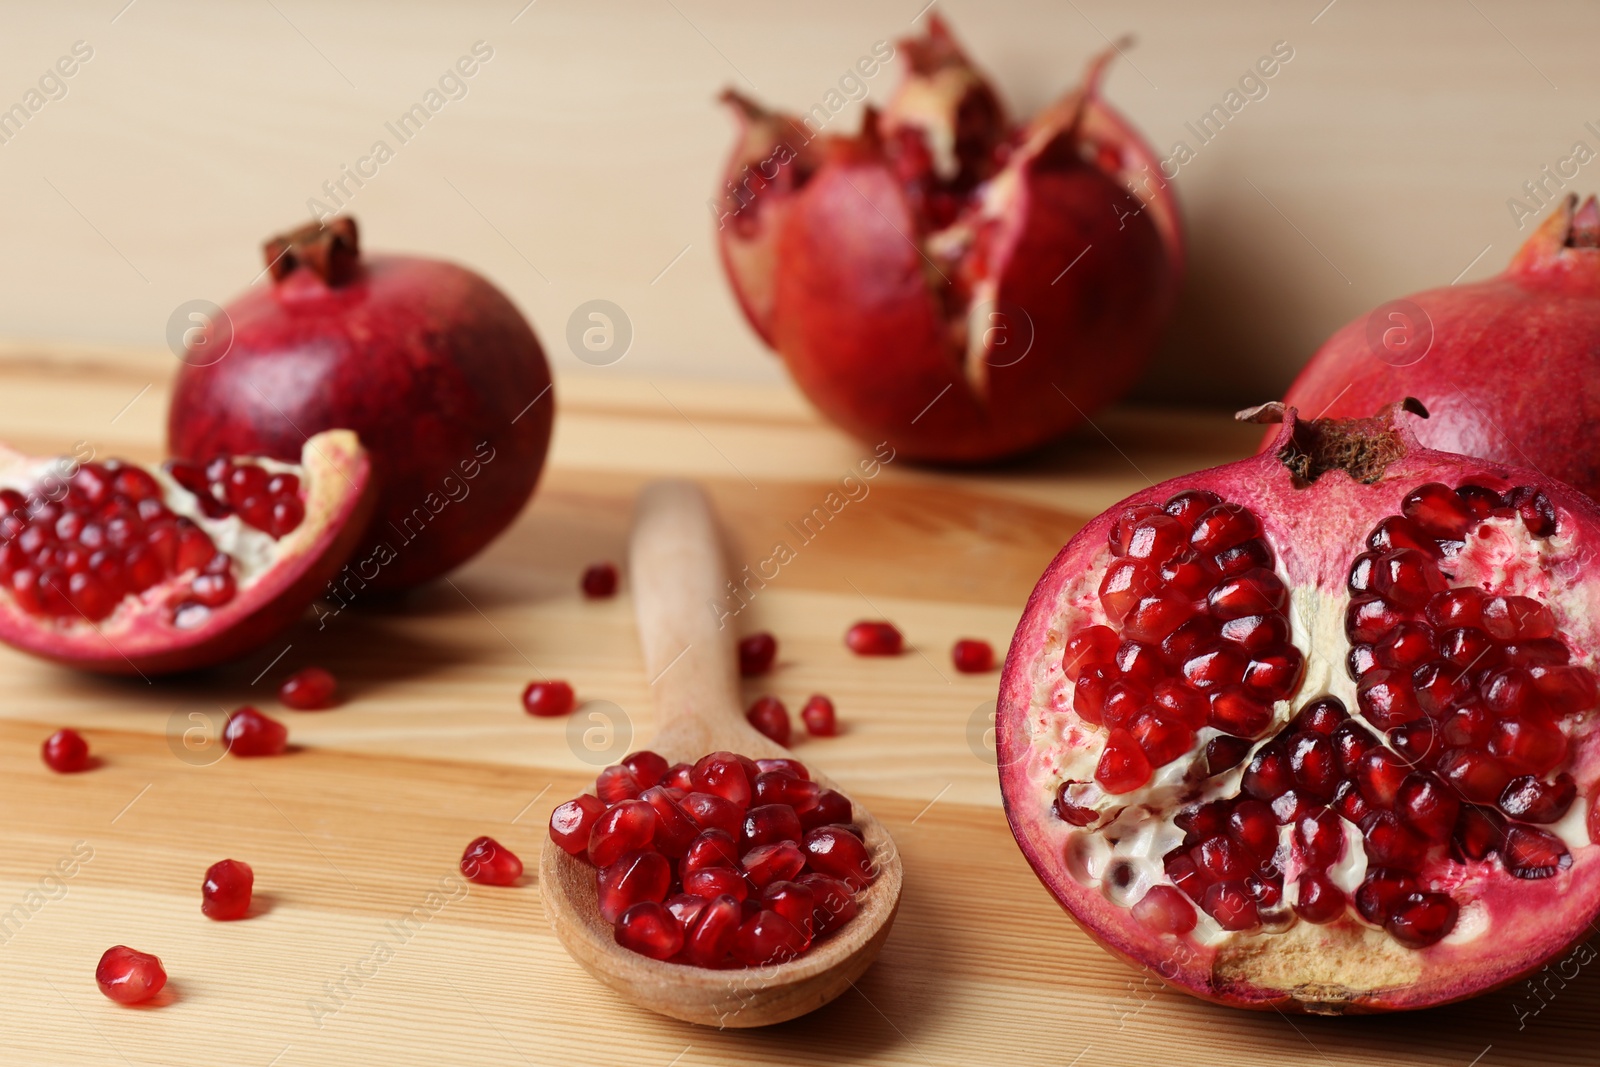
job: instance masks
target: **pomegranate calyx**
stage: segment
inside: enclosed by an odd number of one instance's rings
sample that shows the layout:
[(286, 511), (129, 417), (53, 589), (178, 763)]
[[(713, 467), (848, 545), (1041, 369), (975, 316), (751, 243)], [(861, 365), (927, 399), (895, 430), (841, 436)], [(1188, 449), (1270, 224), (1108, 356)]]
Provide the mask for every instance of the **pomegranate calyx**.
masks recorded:
[[(1595, 196), (1591, 195), (1572, 218), (1565, 244), (1567, 248), (1600, 248), (1600, 207), (1597, 203)], [(1575, 194), (1569, 199), (1569, 204), (1578, 201)]]
[(269, 272), (275, 281), (280, 281), (302, 266), (309, 268), (331, 288), (350, 283), (360, 272), (360, 261), (358, 227), (353, 217), (340, 216), (326, 223), (309, 223), (288, 233), (277, 235), (265, 242), (263, 250)]
[(1397, 418), (1403, 412), (1427, 419), (1426, 406), (1411, 396), (1383, 407), (1376, 415), (1366, 418), (1328, 418), (1300, 419), (1295, 408), (1276, 401), (1236, 412), (1237, 421), (1264, 424), (1282, 423), (1284, 427), (1275, 442), (1275, 455), (1289, 470), (1296, 488), (1306, 488), (1330, 470), (1342, 470), (1361, 484), (1377, 484), (1390, 464), (1405, 455), (1416, 443)]

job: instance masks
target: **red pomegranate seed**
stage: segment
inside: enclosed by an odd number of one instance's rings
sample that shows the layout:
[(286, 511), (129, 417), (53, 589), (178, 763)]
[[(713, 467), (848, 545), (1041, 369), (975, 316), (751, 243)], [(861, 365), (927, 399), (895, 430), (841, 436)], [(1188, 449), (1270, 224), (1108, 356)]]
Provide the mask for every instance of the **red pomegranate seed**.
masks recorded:
[(287, 749), (288, 731), (284, 725), (264, 715), (255, 708), (246, 706), (230, 714), (224, 732), (224, 738), (228, 752), (236, 756), (247, 757), (272, 756), (281, 754)]
[(1390, 633), (1407, 620), (1397, 608), (1374, 594), (1360, 594), (1352, 599), (1346, 621), (1346, 633), (1351, 641), (1363, 644), (1374, 644)]
[(1530, 826), (1513, 824), (1506, 832), (1501, 858), (1507, 870), (1515, 876), (1525, 879), (1540, 879), (1550, 877), (1571, 867), (1572, 858), (1563, 841), (1550, 832)]
[(728, 894), (741, 902), (749, 895), (749, 887), (742, 872), (728, 867), (712, 866), (692, 871), (682, 876), (683, 892), (709, 899)]
[(543, 717), (553, 717), (567, 714), (573, 709), (575, 702), (574, 692), (570, 684), (564, 681), (531, 682), (523, 691), (522, 700), (525, 711), (531, 715)]
[(641, 750), (629, 754), (622, 759), (621, 765), (630, 771), (643, 790), (661, 783), (670, 768), (664, 757), (650, 750)]
[(1273, 741), (1264, 746), (1254, 755), (1241, 778), (1240, 786), (1242, 793), (1267, 803), (1283, 795), (1293, 786), (1292, 769), (1280, 743)]
[(952, 658), (955, 668), (961, 673), (985, 673), (993, 669), (995, 660), (993, 648), (988, 642), (978, 639), (960, 639), (953, 645)]
[(1116, 728), (1110, 734), (1095, 769), (1095, 778), (1109, 793), (1118, 794), (1125, 793), (1137, 788), (1149, 780), (1151, 769), (1150, 762), (1132, 734), (1126, 728)]
[(1308, 871), (1300, 876), (1297, 883), (1297, 898), (1293, 906), (1294, 912), (1311, 923), (1324, 924), (1344, 916), (1347, 899), (1343, 892), (1326, 874), (1319, 871)]
[(1220, 627), (1219, 634), (1222, 639), (1236, 644), (1249, 656), (1281, 649), (1288, 645), (1290, 638), (1288, 621), (1281, 613), (1248, 615), (1228, 620)]
[(1115, 727), (1131, 725), (1133, 718), (1150, 702), (1152, 695), (1148, 687), (1131, 679), (1122, 679), (1111, 684), (1106, 691), (1102, 715), (1105, 725)]
[(1209, 694), (1208, 725), (1231, 735), (1243, 737), (1257, 737), (1272, 723), (1272, 709), (1252, 696), (1241, 686), (1225, 686)]
[(787, 772), (763, 772), (757, 776), (754, 786), (754, 800), (759, 804), (785, 804), (796, 811), (816, 804), (823, 790), (817, 783), (798, 778)]
[(484, 885), (509, 886), (514, 884), (523, 874), (523, 864), (515, 854), (488, 836), (480, 836), (472, 841), (465, 850), (460, 861), (460, 870), (470, 880)]
[(616, 862), (624, 853), (650, 845), (655, 832), (657, 816), (651, 805), (643, 800), (625, 800), (608, 809), (594, 821), (588, 844), (588, 858), (597, 867), (607, 867)]
[(1192, 530), (1202, 515), (1223, 502), (1222, 498), (1213, 492), (1195, 489), (1181, 491), (1170, 498), (1161, 508), (1164, 512), (1180, 520), (1184, 525)]
[(846, 645), (859, 656), (893, 656), (901, 653), (903, 645), (902, 635), (891, 623), (879, 621), (863, 621), (855, 624), (848, 630), (845, 639)]
[(669, 858), (681, 858), (698, 835), (702, 832), (700, 826), (665, 787), (653, 786), (643, 791), (639, 798), (650, 804), (656, 815), (656, 825), (652, 840), (654, 847)]
[(1159, 564), (1170, 559), (1180, 551), (1188, 547), (1189, 527), (1178, 519), (1158, 511), (1134, 523), (1126, 531), (1123, 555), (1132, 558), (1152, 561)]
[(1362, 822), (1366, 856), (1370, 864), (1409, 870), (1419, 870), (1427, 848), (1427, 842), (1409, 830), (1399, 816), (1391, 811), (1373, 811)]
[(1399, 942), (1413, 948), (1421, 948), (1437, 943), (1453, 929), (1457, 916), (1457, 906), (1449, 896), (1441, 893), (1424, 892), (1410, 894), (1392, 908), (1384, 924), (1386, 930)]
[(835, 826), (821, 826), (806, 832), (802, 843), (810, 869), (842, 880), (854, 890), (859, 890), (871, 881), (873, 876), (872, 861), (867, 849), (861, 840), (847, 829)]
[(701, 830), (719, 829), (733, 836), (739, 835), (743, 814), (743, 807), (717, 794), (694, 791), (684, 795), (679, 805)]
[(283, 682), (279, 689), (279, 700), (294, 710), (323, 710), (333, 706), (337, 699), (337, 682), (333, 675), (324, 668), (310, 667), (299, 671)]
[(1408, 827), (1426, 841), (1433, 843), (1441, 843), (1448, 840), (1457, 822), (1460, 806), (1456, 796), (1432, 774), (1410, 774), (1402, 784), (1396, 798), (1396, 811)]
[(1441, 540), (1460, 540), (1477, 520), (1466, 502), (1448, 487), (1439, 483), (1428, 483), (1410, 492), (1402, 502), (1401, 513), (1422, 528), (1428, 536)]
[(1593, 674), (1585, 668), (1565, 665), (1531, 666), (1529, 676), (1535, 689), (1559, 715), (1571, 714), (1592, 709), (1600, 697), (1600, 692)]
[(1213, 738), (1207, 743), (1204, 755), (1204, 767), (1203, 772), (1206, 777), (1217, 775), (1238, 765), (1249, 752), (1252, 742), (1244, 738), (1222, 735)]
[(209, 918), (219, 921), (231, 921), (244, 918), (248, 913), (251, 903), (253, 888), (253, 872), (250, 866), (240, 861), (225, 859), (212, 865), (207, 869), (202, 886), (202, 912)]
[(1329, 809), (1320, 809), (1295, 821), (1294, 838), (1296, 850), (1305, 866), (1310, 869), (1325, 870), (1337, 862), (1343, 852), (1345, 841), (1342, 821), (1336, 813)]
[(1534, 776), (1524, 776), (1511, 780), (1499, 801), (1500, 809), (1511, 818), (1534, 823), (1552, 823), (1564, 816), (1576, 798), (1576, 784), (1571, 775), (1563, 772), (1547, 783)]
[(1409, 622), (1400, 625), (1375, 646), (1374, 651), (1379, 665), (1392, 670), (1410, 671), (1433, 659), (1435, 654), (1435, 645), (1433, 631), (1423, 623)]
[(845, 825), (850, 823), (853, 817), (853, 810), (850, 800), (832, 789), (820, 792), (815, 806), (798, 811), (803, 828), (809, 830), (826, 825)]
[(813, 872), (802, 875), (797, 882), (812, 891), (815, 904), (812, 917), (814, 937), (820, 938), (843, 926), (859, 912), (859, 903), (846, 883), (823, 874)]
[(698, 966), (713, 967), (722, 964), (728, 957), (741, 923), (742, 913), (740, 901), (729, 895), (709, 900), (697, 914), (692, 924), (685, 924), (686, 932), (682, 951), (685, 961)]
[(739, 670), (742, 677), (754, 677), (767, 673), (771, 668), (775, 658), (777, 647), (776, 639), (771, 633), (761, 632), (746, 637), (740, 640), (737, 647)]
[(670, 767), (659, 784), (689, 792), (692, 788), (692, 765), (687, 763), (679, 762)]
[(1416, 877), (1409, 872), (1375, 867), (1370, 869), (1355, 895), (1356, 906), (1363, 918), (1375, 925), (1382, 925), (1397, 906), (1418, 889)]
[(1222, 503), (1205, 512), (1195, 522), (1190, 544), (1203, 554), (1212, 555), (1257, 537), (1261, 532), (1260, 522), (1252, 511), (1238, 504)]
[(1468, 749), (1455, 749), (1444, 752), (1437, 765), (1437, 771), (1449, 787), (1465, 800), (1482, 804), (1494, 804), (1502, 794), (1512, 776), (1501, 763), (1490, 754)]
[(1435, 627), (1441, 630), (1465, 627), (1481, 627), (1483, 605), (1488, 596), (1476, 588), (1457, 588), (1440, 592), (1429, 600), (1426, 609), (1427, 620)]
[(1398, 548), (1379, 557), (1372, 570), (1371, 581), (1373, 590), (1388, 602), (1409, 611), (1422, 609), (1432, 597), (1444, 591), (1446, 584), (1432, 554), (1410, 548)]
[(612, 597), (616, 593), (618, 581), (618, 573), (615, 566), (607, 561), (590, 565), (583, 573), (580, 584), (585, 597), (592, 599)]
[(705, 755), (695, 764), (691, 774), (691, 779), (696, 790), (717, 795), (743, 808), (749, 805), (752, 794), (750, 779), (741, 761), (735, 754), (723, 750)]
[(1380, 730), (1388, 730), (1423, 717), (1411, 679), (1397, 673), (1379, 669), (1368, 673), (1362, 677), (1357, 689), (1358, 706), (1363, 716)]
[(549, 829), (551, 839), (565, 851), (574, 856), (586, 854), (594, 824), (606, 810), (606, 805), (596, 797), (585, 794), (557, 806), (551, 815)]
[(111, 1000), (127, 1005), (145, 1003), (157, 996), (166, 984), (167, 976), (158, 957), (118, 945), (106, 950), (96, 967), (96, 981), (102, 993)]
[(1230, 646), (1222, 645), (1204, 651), (1183, 663), (1181, 670), (1185, 680), (1189, 686), (1201, 690), (1237, 684), (1243, 680), (1247, 661), (1243, 655)]
[(807, 857), (793, 841), (783, 841), (775, 843), (758, 846), (744, 855), (741, 862), (751, 882), (758, 888), (764, 888), (775, 881), (791, 880), (800, 874), (807, 864)]
[(783, 841), (799, 841), (804, 833), (798, 816), (793, 809), (787, 805), (774, 803), (753, 806), (745, 812), (740, 832), (740, 847), (747, 850), (756, 846)]
[(754, 916), (742, 922), (734, 938), (731, 951), (735, 959), (748, 966), (761, 966), (790, 961), (803, 953), (808, 946), (808, 941), (803, 932), (775, 911), (762, 909)]
[(711, 867), (723, 867), (736, 870), (740, 869), (740, 851), (734, 837), (721, 829), (710, 829), (704, 831), (691, 842), (680, 864), (680, 871), (684, 874)]
[(1245, 800), (1238, 803), (1228, 817), (1228, 829), (1231, 839), (1243, 847), (1248, 854), (1258, 861), (1270, 860), (1277, 850), (1279, 839), (1278, 827), (1272, 811), (1266, 804), (1256, 800)]
[(1194, 611), (1192, 605), (1171, 591), (1164, 590), (1158, 593), (1141, 598), (1123, 619), (1123, 632), (1126, 637), (1142, 642), (1159, 643), (1176, 631), (1178, 627), (1192, 616)]
[(832, 701), (824, 695), (814, 694), (807, 701), (800, 711), (800, 716), (808, 733), (818, 737), (835, 736), (837, 732), (836, 712)]
[(1109, 627), (1096, 625), (1084, 628), (1076, 632), (1067, 642), (1062, 661), (1064, 673), (1069, 680), (1076, 682), (1083, 673), (1091, 668), (1111, 665), (1120, 643), (1115, 633)]
[(1202, 908), (1217, 921), (1223, 929), (1233, 931), (1253, 929), (1260, 925), (1260, 917), (1257, 903), (1239, 881), (1215, 883), (1206, 889), (1201, 904)]
[(1133, 905), (1131, 912), (1134, 918), (1151, 929), (1164, 933), (1181, 935), (1193, 930), (1197, 922), (1197, 918), (1194, 907), (1179, 891), (1170, 886), (1157, 885), (1150, 888), (1142, 899)]
[(1152, 503), (1130, 505), (1122, 509), (1108, 533), (1108, 543), (1114, 556), (1127, 555), (1128, 545), (1135, 527), (1148, 518), (1165, 514), (1161, 507)]
[(1496, 596), (1484, 601), (1482, 609), (1483, 629), (1493, 638), (1503, 641), (1524, 641), (1548, 638), (1554, 634), (1556, 626), (1554, 616), (1547, 606), (1531, 598), (1519, 596)]
[(637, 850), (625, 853), (612, 863), (598, 870), (596, 875), (597, 897), (600, 913), (607, 922), (615, 923), (626, 910), (643, 901), (663, 902), (671, 888), (672, 874), (670, 861), (657, 852)]
[(1353, 772), (1353, 777), (1364, 799), (1373, 806), (1388, 810), (1394, 806), (1402, 784), (1410, 769), (1406, 763), (1388, 749), (1374, 748), (1360, 757)]
[(771, 696), (764, 696), (755, 701), (746, 712), (747, 721), (759, 732), (780, 745), (787, 745), (791, 738), (791, 725), (788, 711), (781, 701)]
[(1250, 570), (1261, 568), (1271, 569), (1273, 558), (1271, 551), (1261, 539), (1254, 539), (1217, 553), (1212, 559), (1213, 566), (1222, 577), (1229, 578), (1242, 574)]
[(1506, 822), (1497, 812), (1484, 808), (1468, 806), (1462, 809), (1452, 840), (1452, 852), (1463, 861), (1481, 861), (1505, 848)]
[(1323, 801), (1331, 799), (1339, 783), (1338, 761), (1331, 740), (1317, 733), (1295, 734), (1287, 752), (1289, 767), (1297, 788)]
[(86, 741), (73, 729), (62, 729), (51, 735), (42, 745), (42, 759), (50, 769), (59, 773), (75, 773), (85, 770), (89, 764), (89, 749)]
[(1528, 531), (1536, 537), (1547, 537), (1556, 532), (1557, 526), (1554, 508), (1543, 492), (1533, 487), (1519, 486), (1506, 493), (1505, 502), (1520, 514)]
[(684, 934), (677, 919), (660, 903), (652, 901), (642, 901), (631, 906), (618, 917), (614, 929), (616, 944), (652, 959), (664, 960), (676, 955), (684, 946)]
[(1194, 744), (1194, 730), (1181, 723), (1170, 722), (1157, 713), (1146, 711), (1136, 716), (1130, 727), (1130, 732), (1141, 748), (1150, 764), (1154, 767), (1165, 765), (1185, 754)]
[(761, 907), (777, 913), (803, 934), (808, 944), (814, 935), (817, 925), (814, 917), (816, 906), (815, 892), (808, 886), (796, 881), (780, 881), (768, 885), (762, 892)]

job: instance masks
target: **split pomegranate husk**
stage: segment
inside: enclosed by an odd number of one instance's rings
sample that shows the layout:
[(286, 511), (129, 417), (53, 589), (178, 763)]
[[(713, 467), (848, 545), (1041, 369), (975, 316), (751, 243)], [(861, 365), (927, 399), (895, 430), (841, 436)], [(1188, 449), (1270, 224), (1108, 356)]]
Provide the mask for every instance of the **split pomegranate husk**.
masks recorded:
[(337, 429), (307, 439), (295, 465), (256, 457), (223, 457), (204, 467), (176, 462), (154, 469), (126, 462), (27, 457), (0, 446), (0, 639), (16, 648), (75, 667), (104, 673), (153, 675), (209, 666), (250, 651), (299, 618), (344, 564), (364, 527), (373, 504), (369, 460), (355, 434)]
[(263, 248), (272, 282), (237, 297), (195, 342), (194, 352), (224, 354), (188, 358), (177, 378), (167, 427), (171, 454), (201, 464), (221, 454), (256, 454), (289, 461), (298, 457), (306, 434), (338, 427), (356, 431), (369, 451), (380, 497), (353, 561), (362, 589), (389, 590), (411, 587), (447, 572), (483, 549), (515, 518), (534, 490), (546, 455), (553, 419), (550, 370), (529, 323), (502, 292), (478, 274), (451, 263), (421, 257), (361, 254), (355, 220), (344, 216), (272, 239)]
[(1030, 598), (1004, 668), (996, 722), (1001, 785), (1013, 833), (1047, 889), (1101, 943), (1192, 994), (1237, 1006), (1332, 1013), (1417, 1008), (1472, 996), (1536, 969), (1588, 934), (1600, 908), (1600, 852), (1592, 838), (1600, 770), (1595, 669), (1600, 646), (1600, 511), (1585, 495), (1535, 472), (1421, 448), (1397, 407), (1370, 419), (1301, 421), (1275, 404), (1250, 415), (1284, 420), (1271, 452), (1142, 490), (1083, 527), (1053, 561)]
[(641, 750), (601, 772), (594, 791), (559, 805), (551, 815), (549, 833), (556, 845), (596, 867), (597, 905), (621, 946), (654, 959), (710, 968), (771, 965), (792, 960), (848, 922), (859, 910), (858, 894), (876, 877), (869, 851), (851, 824), (852, 804), (841, 794), (812, 782), (806, 766), (791, 758), (753, 760), (731, 752), (712, 752), (694, 763), (670, 765), (657, 753)]
[[(1433, 289), (1385, 305), (1346, 324), (1321, 347), (1290, 388), (1285, 401), (1301, 410), (1343, 417), (1368, 413), (1398, 396), (1415, 396), (1432, 415), (1416, 432), (1424, 446), (1539, 470), (1600, 500), (1600, 465), (1593, 442), (1593, 428), (1600, 423), (1600, 392), (1584, 386), (1600, 375), (1600, 204), (1571, 196), (1536, 229), (1501, 275), (1479, 282)], [(1262, 448), (1272, 447), (1270, 432)]]
[(925, 36), (900, 42), (909, 66), (904, 81), (882, 112), (869, 107), (858, 136), (826, 133), (812, 116), (775, 113), (731, 90), (724, 94), (742, 127), (726, 172), (718, 223), (722, 260), (736, 297), (757, 334), (781, 355), (800, 388), (828, 418), (870, 445), (886, 441), (901, 455), (929, 462), (976, 463), (1031, 449), (1069, 430), (1126, 391), (1150, 356), (1173, 304), (1182, 270), (1183, 244), (1175, 199), (1152, 149), (1100, 96), (1099, 81), (1113, 50), (1092, 61), (1082, 86), (1026, 123), (1014, 123), (985, 77), (971, 64), (938, 16), (931, 15)]

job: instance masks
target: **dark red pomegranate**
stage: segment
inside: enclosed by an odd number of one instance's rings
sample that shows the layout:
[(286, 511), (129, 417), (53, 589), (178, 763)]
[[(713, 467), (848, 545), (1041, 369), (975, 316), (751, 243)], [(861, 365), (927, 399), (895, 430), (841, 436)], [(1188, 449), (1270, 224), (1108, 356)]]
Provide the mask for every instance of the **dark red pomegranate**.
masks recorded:
[(1047, 889), (1102, 943), (1193, 994), (1237, 1006), (1334, 1013), (1418, 1008), (1471, 996), (1530, 972), (1589, 934), (1600, 907), (1600, 854), (1589, 829), (1600, 780), (1600, 734), (1595, 730), (1600, 621), (1589, 614), (1600, 590), (1600, 509), (1581, 493), (1532, 471), (1420, 448), (1397, 407), (1376, 418), (1302, 420), (1277, 404), (1247, 415), (1284, 420), (1272, 452), (1142, 490), (1088, 524), (1062, 550), (1034, 590), (1005, 664), (996, 721), (1001, 784), (1013, 833)]
[[(1382, 306), (1344, 326), (1323, 345), (1290, 388), (1286, 401), (1302, 410), (1342, 417), (1366, 413), (1398, 396), (1413, 395), (1425, 404), (1432, 417), (1416, 431), (1424, 446), (1539, 470), (1600, 500), (1600, 452), (1593, 444), (1593, 428), (1600, 423), (1600, 392), (1585, 386), (1600, 374), (1600, 205), (1571, 196), (1526, 241), (1503, 274), (1485, 281), (1430, 290)], [(1262, 447), (1270, 447), (1274, 438), (1269, 432)]]
[(299, 456), (306, 435), (337, 427), (355, 430), (369, 450), (380, 493), (375, 513), (351, 565), (363, 588), (394, 589), (417, 585), (450, 570), (481, 550), (513, 520), (534, 490), (546, 453), (554, 414), (550, 375), (542, 350), (526, 320), (498, 289), (470, 270), (441, 261), (403, 256), (360, 256), (355, 220), (342, 217), (273, 239), (264, 247), (273, 282), (238, 297), (196, 343), (198, 351), (225, 351), (225, 356), (202, 366), (199, 358), (181, 368), (169, 416), (169, 443), (174, 454), (201, 464), (220, 454), (260, 454), (288, 460)]
[(1177, 208), (1154, 151), (1099, 95), (1099, 80), (1112, 51), (1092, 61), (1083, 86), (1023, 125), (1011, 121), (993, 89), (934, 14), (925, 36), (900, 43), (910, 69), (884, 111), (869, 108), (858, 136), (813, 132), (801, 117), (772, 112), (730, 90), (726, 95), (742, 126), (727, 172), (718, 234), (723, 263), (735, 294), (756, 332), (781, 355), (800, 388), (824, 414), (860, 440), (924, 461), (963, 463), (990, 460), (1033, 448), (1076, 426), (1131, 387), (1155, 345), (1176, 295), (1184, 257)]
[(550, 837), (560, 848), (596, 867), (597, 905), (620, 945), (651, 958), (704, 967), (758, 966), (789, 961), (850, 920), (860, 908), (856, 896), (876, 875), (867, 849), (850, 824), (853, 814), (850, 802), (836, 791), (821, 789), (801, 762), (789, 758), (754, 760), (729, 752), (712, 752), (692, 765), (669, 766), (656, 752), (635, 752), (600, 774), (595, 791), (557, 806), (550, 820)]
[(0, 446), (0, 641), (64, 664), (105, 673), (152, 675), (208, 666), (250, 651), (300, 617), (344, 564), (370, 516), (374, 497), (367, 455), (353, 433), (331, 430), (305, 441), (298, 465), (257, 458), (222, 457), (203, 467), (176, 461), (156, 470), (117, 460), (27, 458)]

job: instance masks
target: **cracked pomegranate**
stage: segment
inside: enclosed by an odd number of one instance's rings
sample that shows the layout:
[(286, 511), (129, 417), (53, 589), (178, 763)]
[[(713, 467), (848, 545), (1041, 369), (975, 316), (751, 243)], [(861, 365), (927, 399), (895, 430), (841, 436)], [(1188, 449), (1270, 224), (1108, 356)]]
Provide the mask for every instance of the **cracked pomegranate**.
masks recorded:
[(96, 981), (102, 993), (108, 998), (125, 1005), (145, 1003), (158, 995), (167, 983), (167, 976), (158, 957), (118, 945), (106, 950), (96, 967)]
[(1600, 207), (1592, 196), (1579, 207), (1575, 194), (1554, 211), (1522, 246), (1503, 274), (1483, 281), (1429, 290), (1386, 305), (1346, 325), (1325, 342), (1290, 388), (1286, 403), (1338, 417), (1365, 413), (1399, 396), (1416, 396), (1433, 416), (1416, 431), (1424, 446), (1537, 469), (1600, 500), (1600, 464), (1595, 457), (1592, 428), (1600, 421), (1600, 393), (1573, 385), (1600, 375)]
[(0, 638), (15, 647), (74, 666), (107, 673), (152, 675), (208, 666), (251, 650), (300, 616), (344, 563), (372, 507), (367, 454), (352, 433), (334, 430), (304, 441), (299, 466), (257, 458), (222, 458), (202, 467), (174, 461), (157, 470), (117, 460), (34, 459), (0, 448)]
[(550, 818), (550, 838), (565, 851), (595, 866), (598, 908), (621, 946), (651, 958), (704, 967), (756, 966), (790, 961), (850, 920), (859, 910), (857, 895), (875, 877), (871, 855), (853, 828), (851, 803), (835, 790), (821, 789), (801, 762), (789, 758), (754, 760), (728, 752), (713, 752), (693, 764), (668, 765), (657, 753), (636, 752), (600, 774), (595, 795), (586, 794), (558, 806)]
[(235, 921), (246, 917), (251, 906), (254, 879), (252, 868), (246, 863), (226, 858), (208, 868), (202, 886), (202, 912), (209, 918), (219, 921)]
[(1532, 971), (1586, 935), (1600, 908), (1600, 854), (1589, 826), (1600, 781), (1596, 669), (1600, 658), (1599, 577), (1587, 570), (1600, 548), (1600, 510), (1578, 492), (1536, 473), (1419, 447), (1398, 404), (1376, 418), (1304, 420), (1274, 404), (1248, 415), (1285, 421), (1270, 453), (1141, 491), (1090, 523), (1063, 549), (1036, 588), (1005, 666), (996, 725), (1007, 817), (1027, 858), (1055, 897), (1103, 943), (1194, 994), (1230, 1004), (1335, 1013), (1416, 1008), (1468, 997)]
[(812, 132), (799, 117), (770, 111), (731, 90), (723, 95), (740, 120), (740, 133), (726, 170), (718, 239), (726, 275), (753, 329), (783, 358), (800, 388), (827, 417), (861, 440), (919, 460), (962, 463), (990, 460), (1036, 447), (1077, 425), (1130, 388), (1153, 350), (1175, 298), (1184, 258), (1176, 201), (1153, 150), (1100, 96), (1100, 80), (1113, 49), (1091, 61), (1083, 86), (1025, 123), (1014, 123), (984, 75), (967, 59), (938, 15), (932, 15), (925, 36), (901, 42), (907, 75), (883, 110), (868, 107), (858, 136)]
[(47, 766), (58, 773), (75, 773), (85, 770), (89, 764), (89, 748), (87, 742), (75, 730), (63, 729), (51, 734), (42, 745), (42, 758)]
[(219, 455), (256, 454), (288, 460), (299, 456), (305, 435), (339, 427), (354, 430), (370, 452), (379, 498), (355, 557), (362, 567), (362, 588), (395, 589), (417, 585), (452, 569), (484, 548), (512, 521), (532, 493), (545, 458), (554, 414), (550, 375), (541, 348), (526, 320), (500, 291), (479, 275), (453, 264), (415, 257), (361, 256), (355, 220), (345, 215), (268, 241), (263, 251), (273, 282), (240, 295), (196, 341), (199, 352), (180, 369), (169, 414), (168, 435), (173, 455), (202, 464)]

